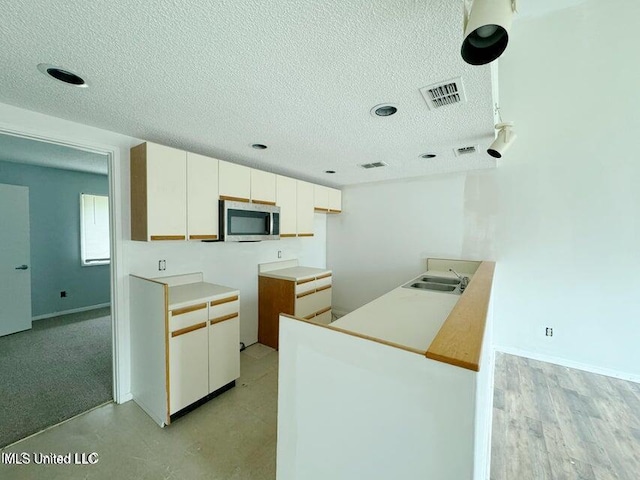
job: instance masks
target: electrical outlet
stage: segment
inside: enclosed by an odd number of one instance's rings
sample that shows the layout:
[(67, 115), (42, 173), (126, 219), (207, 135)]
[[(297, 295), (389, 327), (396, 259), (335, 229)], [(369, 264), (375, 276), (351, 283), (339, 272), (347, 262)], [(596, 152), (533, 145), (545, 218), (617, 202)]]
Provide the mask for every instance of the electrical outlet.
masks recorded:
[(550, 337), (553, 336), (553, 328), (549, 327), (546, 327), (545, 334), (545, 335)]
[(282, 251), (280, 250), (278, 250), (277, 254), (277, 258), (280, 258), (278, 259), (282, 258)]
[(66, 298), (67, 296), (67, 292), (65, 291), (60, 291), (60, 297), (62, 298)]
[(166, 260), (159, 260), (158, 263), (158, 269), (159, 271), (163, 271), (166, 270)]

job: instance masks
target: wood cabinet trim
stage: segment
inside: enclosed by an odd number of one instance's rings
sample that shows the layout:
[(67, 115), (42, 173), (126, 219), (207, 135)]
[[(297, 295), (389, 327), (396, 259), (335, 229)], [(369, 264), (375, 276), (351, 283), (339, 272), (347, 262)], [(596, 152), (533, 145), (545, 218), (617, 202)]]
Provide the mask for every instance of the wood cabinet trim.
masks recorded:
[(277, 202), (271, 201), (257, 200), (253, 199), (252, 198), (251, 203), (252, 203), (264, 205), (275, 206)]
[(287, 280), (259, 276), (258, 295), (259, 319), (258, 338), (259, 342), (276, 349), (278, 348), (279, 323), (279, 317), (280, 313), (284, 313), (293, 314), (295, 309), (295, 282)]
[(300, 233), (296, 235), (299, 237), (312, 237), (315, 235), (312, 233)]
[(250, 203), (250, 199), (242, 197), (237, 197), (221, 195), (219, 197), (220, 200), (234, 201), (241, 202)]
[(164, 298), (165, 345), (165, 376), (166, 398), (166, 404), (167, 408), (166, 415), (166, 423), (168, 426), (171, 422), (170, 417), (170, 374), (169, 329), (169, 288), (167, 284), (163, 284)]
[(164, 240), (173, 240), (171, 241), (180, 240), (186, 240), (186, 236), (184, 235), (151, 235), (149, 239), (153, 241)]
[(327, 213), (335, 214), (339, 214), (343, 212), (340, 210), (335, 210), (329, 209)]
[(328, 213), (329, 211), (329, 209), (327, 208), (318, 207), (314, 207), (314, 211), (320, 213)]
[(318, 292), (329, 289), (332, 287), (329, 283), (329, 285), (327, 285), (320, 287), (316, 289), (316, 292)]
[(313, 318), (318, 314), (315, 313), (313, 313), (304, 317), (303, 318), (307, 320), (309, 320)]
[(192, 240), (216, 240), (218, 239), (218, 235), (213, 234), (211, 235), (189, 235), (189, 239)]
[(318, 280), (330, 277), (332, 276), (332, 273), (330, 272), (317, 276), (316, 279)]
[(325, 308), (315, 313), (316, 317), (317, 316), (321, 315), (327, 312), (332, 310), (332, 306)]
[(172, 310), (171, 311), (172, 316), (176, 316), (208, 308), (206, 303), (201, 303), (203, 304), (198, 304), (185, 307)]
[[(425, 355), (428, 358), (474, 371), (478, 371), (483, 344), (484, 334), (495, 266), (495, 262), (482, 262), (465, 290), (431, 343)], [(491, 348), (488, 344), (485, 348)]]
[(299, 285), (311, 282), (315, 280), (315, 278), (314, 277), (310, 277), (312, 278), (298, 280), (297, 279), (296, 284)]
[(195, 331), (206, 327), (207, 326), (206, 322), (203, 322), (187, 327), (171, 332), (171, 336), (172, 338), (176, 337)]
[(285, 238), (296, 237), (296, 234), (280, 234), (281, 239), (282, 238)]
[(215, 306), (235, 301), (237, 301), (239, 298), (238, 294), (234, 296), (228, 297), (217, 300), (214, 300), (210, 302), (210, 306)]
[(215, 318), (210, 320), (210, 325), (212, 325), (229, 320), (236, 318), (239, 316), (239, 312), (235, 312), (230, 314), (218, 317)]
[(316, 293), (316, 290), (314, 289), (296, 295), (297, 300), (298, 299)]

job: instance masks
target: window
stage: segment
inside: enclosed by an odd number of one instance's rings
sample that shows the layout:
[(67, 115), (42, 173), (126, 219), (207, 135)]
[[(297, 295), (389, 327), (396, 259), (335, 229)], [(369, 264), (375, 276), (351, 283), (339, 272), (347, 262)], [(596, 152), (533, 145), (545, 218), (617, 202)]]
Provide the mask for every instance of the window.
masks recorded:
[(81, 194), (80, 204), (81, 242), (81, 261), (83, 266), (100, 265), (108, 264), (110, 260), (109, 210), (109, 202), (107, 196)]

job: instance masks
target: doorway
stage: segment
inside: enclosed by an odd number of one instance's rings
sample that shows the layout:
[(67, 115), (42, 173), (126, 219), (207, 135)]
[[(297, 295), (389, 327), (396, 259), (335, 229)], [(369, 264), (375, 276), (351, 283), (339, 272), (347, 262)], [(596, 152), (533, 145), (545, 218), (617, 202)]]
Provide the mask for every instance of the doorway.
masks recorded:
[[(36, 139), (0, 133), (0, 183), (26, 190), (29, 198), (28, 221), (31, 225), (31, 246), (28, 260), (18, 262), (28, 268), (15, 273), (31, 273), (31, 301), (15, 294), (11, 305), (30, 303), (28, 321), (8, 332), (13, 334), (0, 337), (0, 418), (4, 418), (0, 434), (1, 447), (113, 399), (115, 395), (114, 367), (115, 357), (113, 302), (113, 268), (103, 257), (93, 265), (82, 256), (81, 235), (83, 199), (88, 197), (110, 196), (109, 155), (101, 152), (87, 151)], [(5, 295), (9, 293), (6, 283), (0, 286)], [(107, 233), (106, 244), (111, 246), (112, 236)], [(0, 321), (5, 323), (4, 315), (0, 314)], [(109, 211), (109, 223), (114, 224)]]

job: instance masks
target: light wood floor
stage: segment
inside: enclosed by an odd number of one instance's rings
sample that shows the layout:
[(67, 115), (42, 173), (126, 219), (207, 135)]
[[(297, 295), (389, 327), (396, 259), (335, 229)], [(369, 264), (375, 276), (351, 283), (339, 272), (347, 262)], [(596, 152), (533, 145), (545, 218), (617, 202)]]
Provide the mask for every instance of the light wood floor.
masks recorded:
[(567, 480), (571, 479), (600, 480), (611, 479), (640, 480), (640, 384), (625, 381), (506, 354), (496, 354), (491, 475), (491, 480)]

